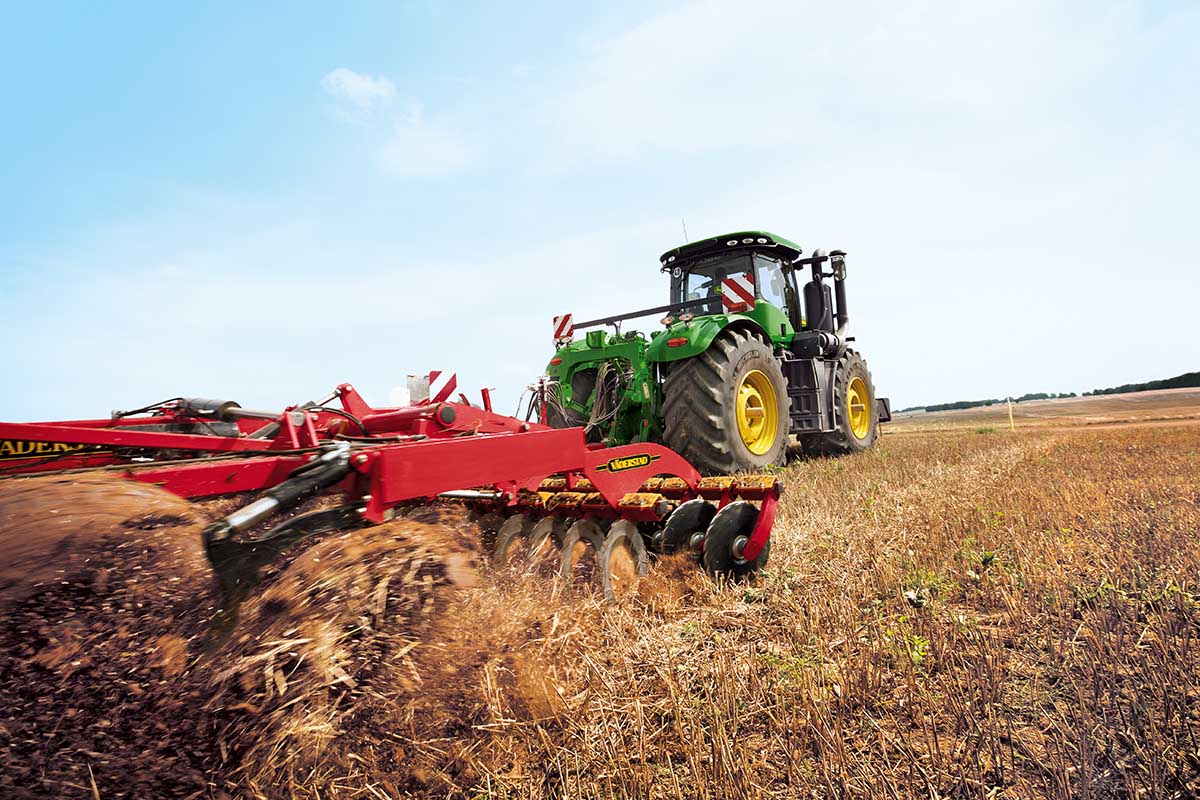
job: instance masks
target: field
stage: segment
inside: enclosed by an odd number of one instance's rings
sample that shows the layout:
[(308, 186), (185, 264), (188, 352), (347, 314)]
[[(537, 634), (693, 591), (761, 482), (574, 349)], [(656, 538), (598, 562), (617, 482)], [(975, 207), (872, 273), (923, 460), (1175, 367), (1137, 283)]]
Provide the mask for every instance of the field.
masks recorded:
[[(791, 465), (768, 571), (753, 585), (716, 586), (681, 560), (658, 562), (635, 596), (616, 607), (559, 589), (533, 566), (524, 574), (493, 575), (481, 566), (467, 521), (450, 510), (323, 541), (280, 567), (216, 653), (206, 652), (206, 616), (213, 602), (193, 536), (207, 513), (164, 496), (115, 498), (102, 514), (62, 513), (77, 498), (113, 490), (107, 485), (0, 482), (0, 599), (7, 601), (0, 641), (0, 792), (13, 797), (236, 797), (935, 798), (1185, 798), (1200, 792), (1200, 392), (1180, 391), (1019, 405), (1012, 432), (1004, 408), (899, 419), (869, 455)], [(54, 555), (54, 580), (34, 567)]]
[[(1200, 422), (1200, 388), (1183, 388), (1103, 396), (1023, 402), (1013, 405), (1013, 427), (1068, 428), (1079, 426), (1175, 425)], [(1003, 404), (927, 414), (915, 413), (898, 415), (892, 433), (909, 433), (959, 429), (965, 426), (984, 426), (1009, 427), (1008, 405)]]

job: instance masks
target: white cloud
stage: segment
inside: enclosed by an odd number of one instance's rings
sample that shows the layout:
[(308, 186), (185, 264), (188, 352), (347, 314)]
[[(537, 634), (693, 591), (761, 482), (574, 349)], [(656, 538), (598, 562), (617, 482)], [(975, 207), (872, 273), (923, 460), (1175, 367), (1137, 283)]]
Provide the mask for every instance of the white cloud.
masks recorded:
[(394, 83), (388, 77), (364, 75), (340, 66), (327, 74), (321, 81), (322, 88), (340, 103), (336, 113), (341, 119), (365, 131), (367, 145), (373, 152), (373, 158), (387, 173), (404, 177), (425, 177), (458, 173), (475, 160), (476, 152), (456, 128), (444, 120), (429, 118), (421, 102), (413, 98), (401, 98)]
[(475, 159), (475, 153), (459, 132), (440, 122), (427, 120), (419, 103), (410, 101), (406, 110), (391, 119), (392, 129), (379, 152), (380, 163), (391, 173), (403, 176), (419, 176), (442, 175), (461, 171)]
[(368, 114), (378, 107), (388, 104), (396, 95), (396, 87), (390, 80), (382, 76), (377, 77), (361, 74), (347, 68), (339, 67), (326, 74), (321, 81), (322, 88), (330, 95), (361, 113)]
[(689, 156), (735, 148), (755, 149), (841, 139), (850, 126), (935, 125), (943, 129), (964, 124), (1012, 125), (1015, 112), (1042, 112), (1115, 50), (1135, 9), (1112, 4), (1019, 2), (996, 4), (895, 3), (882, 0), (860, 4), (833, 4), (787, 0), (711, 0), (674, 8), (590, 49), (575, 86), (548, 102), (544, 115), (559, 145), (553, 156), (559, 162), (627, 160), (661, 154)]

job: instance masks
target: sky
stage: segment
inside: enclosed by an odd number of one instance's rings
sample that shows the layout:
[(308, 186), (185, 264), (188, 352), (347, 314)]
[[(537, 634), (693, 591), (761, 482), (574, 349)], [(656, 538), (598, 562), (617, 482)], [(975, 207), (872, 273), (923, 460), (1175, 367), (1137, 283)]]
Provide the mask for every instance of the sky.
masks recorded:
[(0, 335), (4, 343), (0, 420), (94, 417), (178, 395), (220, 397), (268, 410), (320, 397), (347, 380), (378, 406), (411, 374), (453, 369), (462, 388), (494, 387), (498, 409), (509, 413), (552, 355), (552, 316), (603, 317), (668, 302), (657, 256), (689, 238), (764, 228), (812, 248), (846, 249), (851, 330), (892, 407), (1035, 392), (1077, 392), (1200, 369), (1200, 203), (1200, 5), (1190, 2), (656, 2), (132, 4), (0, 2)]

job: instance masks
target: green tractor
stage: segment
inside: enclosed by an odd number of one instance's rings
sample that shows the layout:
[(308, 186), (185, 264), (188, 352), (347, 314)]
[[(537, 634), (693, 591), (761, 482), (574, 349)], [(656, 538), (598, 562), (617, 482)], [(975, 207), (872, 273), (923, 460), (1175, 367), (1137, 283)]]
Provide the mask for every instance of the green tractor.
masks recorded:
[[(555, 427), (585, 427), (588, 440), (614, 446), (635, 442), (660, 442), (676, 450), (706, 475), (762, 470), (785, 463), (789, 453), (838, 454), (866, 451), (877, 441), (880, 423), (891, 420), (888, 400), (877, 397), (866, 363), (850, 345), (845, 286), (845, 252), (817, 250), (806, 258), (797, 244), (766, 232), (750, 231), (724, 235), (674, 248), (661, 256), (661, 270), (670, 276), (670, 304), (574, 324), (569, 314), (555, 319), (555, 354), (548, 365), (543, 406), (546, 422)], [(661, 314), (664, 328), (649, 334), (620, 331), (623, 321)], [(803, 267), (811, 267), (810, 279), (799, 288)], [(573, 332), (591, 328), (577, 341)]]

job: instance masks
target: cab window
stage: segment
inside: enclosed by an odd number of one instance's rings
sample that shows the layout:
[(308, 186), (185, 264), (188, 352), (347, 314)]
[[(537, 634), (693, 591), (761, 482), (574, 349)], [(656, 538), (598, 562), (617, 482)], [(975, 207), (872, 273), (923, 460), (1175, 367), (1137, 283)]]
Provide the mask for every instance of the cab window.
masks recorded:
[(712, 298), (712, 304), (693, 310), (694, 314), (715, 314), (721, 311), (722, 282), (731, 275), (747, 272), (750, 268), (749, 257), (743, 253), (729, 255), (723, 254), (699, 260), (681, 269), (680, 277), (673, 279), (672, 302)]
[(782, 264), (776, 259), (760, 254), (754, 254), (754, 262), (758, 277), (757, 283), (761, 297), (786, 313), (788, 307), (787, 288), (787, 278)]

